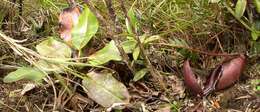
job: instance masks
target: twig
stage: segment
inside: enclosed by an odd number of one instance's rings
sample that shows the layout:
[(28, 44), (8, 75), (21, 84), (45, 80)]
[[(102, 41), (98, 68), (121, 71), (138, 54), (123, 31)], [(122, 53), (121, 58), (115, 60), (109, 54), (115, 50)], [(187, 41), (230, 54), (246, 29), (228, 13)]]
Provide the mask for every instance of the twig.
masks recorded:
[[(114, 36), (112, 35), (110, 36), (114, 38), (113, 39), (115, 42), (116, 46), (118, 49), (123, 59), (124, 63), (126, 63), (126, 64), (132, 73), (133, 75), (135, 72), (134, 67), (131, 66), (131, 63), (127, 54), (124, 50), (120, 43), (119, 38), (119, 36), (115, 35)], [(113, 24), (112, 27), (113, 25), (113, 29), (114, 29), (116, 34), (120, 34), (121, 31), (120, 31), (119, 27), (116, 26), (120, 25), (116, 22), (116, 15), (114, 9), (113, 10), (112, 0), (106, 0), (106, 5), (109, 12), (109, 15), (112, 20)]]
[(131, 24), (131, 20), (127, 13), (127, 11), (124, 4), (124, 0), (120, 0), (120, 2), (121, 8), (124, 14), (124, 15), (127, 19), (127, 21), (129, 21), (130, 28), (132, 29), (133, 33), (134, 36), (133, 36), (137, 42), (139, 49), (140, 47), (140, 52), (143, 57), (144, 57), (145, 62), (147, 65), (147, 67), (149, 70), (153, 79), (159, 82), (160, 86), (161, 87), (164, 89), (162, 90), (166, 90), (166, 88), (163, 82), (163, 81), (162, 77), (161, 77), (159, 72), (155, 69), (151, 63), (147, 54), (145, 51), (145, 50), (141, 42), (135, 29), (133, 25)]

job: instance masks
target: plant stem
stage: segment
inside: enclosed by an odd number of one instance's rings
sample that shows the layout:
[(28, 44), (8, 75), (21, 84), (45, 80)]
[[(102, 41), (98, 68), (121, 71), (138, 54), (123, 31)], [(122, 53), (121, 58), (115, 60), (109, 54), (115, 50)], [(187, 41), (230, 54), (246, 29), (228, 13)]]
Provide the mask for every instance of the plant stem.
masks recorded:
[(95, 13), (94, 14), (101, 23), (101, 24), (105, 26), (107, 22), (106, 21), (102, 15), (97, 11), (99, 10), (95, 10), (95, 7), (88, 1), (90, 0), (84, 0), (84, 2), (88, 7), (91, 11), (91, 12)]
[[(123, 59), (123, 60), (126, 64), (131, 72), (134, 74), (134, 67), (132, 67), (128, 57), (127, 55), (120, 44), (119, 39), (118, 41), (118, 36), (113, 36), (112, 34), (108, 34), (111, 36), (109, 37), (114, 37), (113, 40), (114, 40), (117, 47)], [(89, 0), (84, 0), (84, 2), (95, 15), (104, 27), (105, 26), (112, 26), (108, 24), (108, 23), (104, 18), (99, 12), (99, 11), (95, 9), (95, 7), (91, 4)], [(110, 17), (114, 23), (114, 25), (112, 25), (116, 31), (116, 33), (119, 33), (120, 31), (119, 27), (118, 29), (117, 26), (116, 22), (114, 22), (116, 17), (115, 14), (111, 14), (115, 12), (114, 11), (112, 7), (112, 0), (110, 4), (108, 4), (109, 1), (106, 3), (111, 6), (107, 6), (108, 10), (109, 8)]]
[(60, 75), (59, 73), (54, 73), (54, 75), (60, 82), (60, 83), (65, 89), (69, 94), (70, 95), (72, 95), (72, 92), (67, 85), (63, 79)]
[(124, 0), (120, 0), (120, 2), (121, 8), (123, 12), (125, 17), (126, 17), (128, 22), (129, 22), (131, 30), (133, 31), (133, 35), (135, 36), (133, 36), (137, 42), (139, 49), (140, 47), (140, 52), (141, 54), (144, 58), (145, 62), (147, 65), (147, 67), (149, 70), (153, 79), (159, 82), (160, 87), (164, 90), (166, 90), (165, 83), (164, 85), (163, 79), (158, 71), (155, 69), (150, 61), (148, 56), (146, 52), (145, 51), (144, 47), (141, 42), (139, 37), (138, 36), (138, 35), (134, 27), (131, 23), (131, 20), (127, 13), (127, 11), (124, 4)]
[[(131, 66), (131, 63), (127, 54), (124, 50), (120, 43), (119, 38), (119, 36), (115, 35), (114, 36), (112, 35), (110, 36), (114, 38), (113, 39), (115, 42), (116, 46), (118, 49), (122, 57), (124, 62), (132, 73), (132, 74), (136, 74), (135, 73), (134, 67)], [(116, 15), (112, 5), (112, 0), (106, 0), (106, 5), (109, 12), (109, 15), (112, 20), (113, 24), (112, 27), (113, 25), (113, 29), (116, 31), (113, 31), (113, 33), (120, 34), (121, 31), (120, 31), (119, 27), (116, 26), (120, 25), (116, 22)]]
[(78, 52), (78, 57), (76, 58), (81, 58), (82, 53), (82, 49), (81, 48)]

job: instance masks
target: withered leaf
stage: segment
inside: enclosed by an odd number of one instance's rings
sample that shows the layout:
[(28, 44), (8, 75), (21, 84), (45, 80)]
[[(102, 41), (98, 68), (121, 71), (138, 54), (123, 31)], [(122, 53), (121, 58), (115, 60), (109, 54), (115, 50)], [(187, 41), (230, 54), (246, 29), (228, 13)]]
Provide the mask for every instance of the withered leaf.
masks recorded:
[(65, 41), (70, 43), (72, 35), (71, 32), (74, 25), (78, 23), (78, 19), (80, 14), (80, 8), (77, 6), (72, 6), (74, 7), (70, 7), (65, 9), (60, 13), (59, 18), (59, 22), (60, 26), (59, 29), (60, 37)]
[(99, 73), (93, 71), (87, 74), (87, 78), (82, 81), (82, 85), (84, 86), (84, 89), (87, 93), (90, 98), (96, 102), (104, 107), (110, 107), (114, 105), (115, 104), (125, 104), (129, 103), (130, 97), (130, 96), (126, 87), (122, 83), (115, 79), (112, 75), (112, 73), (105, 71)]

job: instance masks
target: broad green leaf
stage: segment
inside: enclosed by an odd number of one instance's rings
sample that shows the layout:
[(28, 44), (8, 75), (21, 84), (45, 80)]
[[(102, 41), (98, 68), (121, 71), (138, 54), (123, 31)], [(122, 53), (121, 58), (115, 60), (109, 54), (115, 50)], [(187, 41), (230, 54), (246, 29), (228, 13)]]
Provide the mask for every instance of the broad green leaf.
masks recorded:
[(129, 103), (130, 96), (129, 95), (127, 88), (120, 82), (113, 77), (111, 73), (105, 72), (101, 73), (91, 72), (89, 73), (88, 73), (86, 78), (83, 79), (82, 84), (84, 88), (84, 89), (90, 98), (96, 102), (104, 107), (110, 107), (115, 103)]
[(47, 57), (54, 58), (61, 58), (59, 59), (66, 58), (70, 58), (72, 53), (71, 48), (65, 44), (56, 40), (52, 37), (51, 37), (37, 45), (36, 48), (39, 54), (40, 54)]
[(48, 73), (54, 72), (59, 73), (63, 73), (63, 68), (62, 70), (61, 66), (68, 66), (64, 64), (59, 64), (49, 63), (43, 60), (39, 60), (37, 63), (36, 61), (37, 67), (40, 67), (38, 68)]
[[(37, 44), (36, 48), (39, 53), (40, 54), (47, 57), (54, 58), (59, 59), (57, 60), (62, 60), (66, 61), (65, 58), (70, 58), (72, 53), (71, 48), (65, 44), (56, 40), (52, 37), (51, 37), (46, 40), (42, 42), (38, 45)], [(40, 69), (45, 71), (48, 72), (56, 72), (61, 73), (63, 70), (59, 67), (62, 66), (68, 66), (64, 64), (57, 64), (49, 63), (45, 61), (41, 60), (39, 60), (36, 64)]]
[(127, 40), (123, 42), (122, 41), (122, 46), (125, 52), (128, 53), (132, 53), (134, 49), (136, 46), (137, 42), (134, 40)]
[(257, 12), (260, 13), (260, 0), (254, 0), (254, 2)]
[(98, 31), (98, 27), (99, 27), (98, 21), (95, 15), (91, 12), (87, 6), (85, 6), (84, 10), (80, 16), (79, 15), (79, 20), (77, 24), (73, 27), (72, 32), (72, 44), (76, 49), (81, 50), (90, 40), (96, 33)]
[(148, 71), (148, 70), (149, 69), (146, 68), (142, 69), (135, 73), (133, 81), (135, 81), (135, 82), (143, 78)]
[(89, 58), (89, 63), (93, 65), (100, 65), (108, 62), (112, 60), (119, 61), (121, 61), (121, 58), (120, 53), (116, 46), (114, 41), (113, 40), (103, 48), (90, 56), (89, 56), (88, 60)]
[(127, 18), (126, 18), (125, 22), (126, 20), (126, 27), (129, 34), (133, 34), (132, 29)]
[[(129, 18), (131, 22), (131, 26), (132, 24), (134, 28), (137, 29), (137, 25), (138, 21), (135, 14), (134, 9), (131, 7), (128, 12), (129, 13), (127, 13)], [(126, 25), (128, 33), (133, 34), (133, 32), (129, 22), (127, 18), (126, 18), (125, 22), (126, 20)]]
[(133, 59), (136, 60), (138, 59), (140, 52), (140, 48), (138, 47), (136, 47), (133, 52)]
[(145, 39), (146, 40), (142, 43), (147, 44), (149, 43), (160, 39), (161, 37), (158, 35), (154, 35), (152, 36), (151, 36)]
[(24, 79), (30, 80), (38, 82), (42, 80), (45, 76), (46, 75), (42, 72), (34, 68), (27, 67), (24, 67), (20, 68), (15, 71), (10, 73), (6, 76), (5, 76), (3, 80), (5, 83), (9, 83), (14, 82), (19, 80)]
[(235, 16), (239, 18), (241, 18), (243, 15), (245, 11), (247, 3), (247, 0), (238, 0), (235, 7)]

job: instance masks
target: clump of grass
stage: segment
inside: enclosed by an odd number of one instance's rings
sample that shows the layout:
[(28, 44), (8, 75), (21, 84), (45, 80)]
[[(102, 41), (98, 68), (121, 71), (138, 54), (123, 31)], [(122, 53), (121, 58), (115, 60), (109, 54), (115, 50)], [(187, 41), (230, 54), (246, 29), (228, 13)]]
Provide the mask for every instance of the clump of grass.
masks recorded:
[[(185, 33), (185, 31), (190, 31), (192, 27), (196, 34), (200, 32), (196, 32), (196, 30), (201, 29), (209, 29), (210, 24), (206, 24), (208, 20), (209, 21), (213, 19), (216, 19), (216, 13), (214, 13), (214, 6), (213, 8), (205, 1), (199, 1), (197, 0), (193, 1), (185, 0), (181, 1), (177, 0), (155, 0), (151, 1), (139, 1), (136, 5), (137, 8), (140, 12), (142, 16), (144, 21), (142, 21), (144, 25), (150, 25), (150, 29), (151, 27), (155, 33), (164, 34), (162, 35), (170, 34), (176, 32), (180, 32)], [(204, 32), (208, 31), (209, 30), (205, 30)]]

